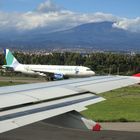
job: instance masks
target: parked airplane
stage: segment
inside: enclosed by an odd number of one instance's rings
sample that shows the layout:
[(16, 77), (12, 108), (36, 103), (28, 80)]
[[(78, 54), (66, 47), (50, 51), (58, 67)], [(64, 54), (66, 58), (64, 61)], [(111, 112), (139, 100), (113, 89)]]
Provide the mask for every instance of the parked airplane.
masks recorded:
[(12, 54), (9, 50), (10, 49), (7, 49), (4, 51), (7, 65), (3, 65), (2, 67), (8, 69), (10, 69), (16, 72), (20, 72), (26, 74), (37, 75), (49, 77), (51, 79), (64, 79), (70, 77), (89, 77), (95, 75), (95, 72), (90, 69), (91, 68), (80, 66), (70, 66), (54, 65), (32, 65), (20, 64)]
[[(0, 133), (1, 133), (15, 129), (29, 124), (44, 120), (48, 123), (69, 128), (82, 129), (86, 129), (98, 131), (100, 130), (101, 126), (97, 123), (91, 120), (87, 119), (78, 112), (80, 112), (87, 109), (86, 106), (100, 102), (106, 100), (102, 97), (98, 96), (98, 94), (108, 91), (138, 83), (140, 83), (140, 77), (128, 76), (93, 76), (93, 77), (64, 80), (60, 81), (56, 81), (44, 83), (28, 84), (12, 86), (4, 87), (0, 87)], [(95, 112), (90, 112), (93, 113), (93, 117)]]

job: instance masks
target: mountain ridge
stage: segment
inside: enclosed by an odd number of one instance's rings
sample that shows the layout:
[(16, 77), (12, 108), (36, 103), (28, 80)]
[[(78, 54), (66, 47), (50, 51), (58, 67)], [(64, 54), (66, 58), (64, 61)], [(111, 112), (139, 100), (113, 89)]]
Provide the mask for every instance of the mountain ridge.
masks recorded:
[[(94, 49), (103, 50), (110, 50), (114, 51), (127, 50), (140, 50), (140, 33), (136, 33), (114, 27), (113, 26), (114, 22), (98, 22), (96, 23), (89, 23), (83, 24), (73, 28), (66, 30), (49, 33), (42, 30), (42, 32), (36, 31), (28, 32), (17, 34), (16, 33), (12, 36), (10, 38), (10, 34), (7, 39), (6, 37), (3, 41), (4, 45), (6, 41), (12, 48), (11, 44), (14, 46), (22, 46), (23, 48), (27, 46), (33, 48), (31, 47), (46, 49), (44, 48), (52, 47), (56, 48), (57, 47), (69, 48), (74, 47), (79, 47), (83, 48), (90, 47)], [(0, 39), (1, 37), (3, 35), (0, 35)], [(2, 42), (2, 40), (1, 42), (0, 40), (0, 45)]]

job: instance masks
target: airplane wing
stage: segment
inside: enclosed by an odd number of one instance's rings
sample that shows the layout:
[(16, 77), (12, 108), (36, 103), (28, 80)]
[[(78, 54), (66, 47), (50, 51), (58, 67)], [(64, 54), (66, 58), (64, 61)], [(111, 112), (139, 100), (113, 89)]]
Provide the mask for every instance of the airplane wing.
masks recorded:
[[(33, 71), (39, 74), (39, 75), (51, 77), (55, 77), (55, 75), (57, 80), (57, 75), (58, 75), (58, 79), (61, 79), (62, 79), (63, 75), (64, 74), (62, 74), (58, 72), (58, 74), (55, 74), (55, 73), (50, 70), (47, 71), (42, 69), (43, 70), (39, 69), (30, 69)], [(66, 75), (64, 73), (65, 77)], [(60, 78), (59, 77), (60, 75)], [(62, 76), (62, 77), (61, 78), (61, 76)]]
[(43, 70), (39, 69), (30, 69), (33, 71), (38, 73), (42, 73), (48, 75), (54, 74), (51, 70), (49, 71), (50, 70), (46, 71), (42, 69)]
[(46, 83), (42, 83), (28, 84), (12, 86), (2, 87), (0, 89), (0, 133), (1, 133), (33, 123), (47, 119), (49, 123), (76, 128), (98, 130), (99, 125), (93, 121), (85, 118), (77, 112), (85, 110), (88, 105), (97, 103), (106, 100), (98, 95), (104, 92), (123, 87), (135, 84), (140, 82), (140, 78), (136, 77), (124, 76), (96, 76), (88, 78), (72, 79), (59, 81), (55, 81)]

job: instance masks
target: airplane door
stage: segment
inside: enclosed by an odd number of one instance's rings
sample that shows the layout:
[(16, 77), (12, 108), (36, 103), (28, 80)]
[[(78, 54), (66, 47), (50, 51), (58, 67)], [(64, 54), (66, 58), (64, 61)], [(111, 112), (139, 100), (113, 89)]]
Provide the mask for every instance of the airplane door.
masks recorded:
[(75, 74), (79, 74), (79, 70), (77, 66), (75, 69)]

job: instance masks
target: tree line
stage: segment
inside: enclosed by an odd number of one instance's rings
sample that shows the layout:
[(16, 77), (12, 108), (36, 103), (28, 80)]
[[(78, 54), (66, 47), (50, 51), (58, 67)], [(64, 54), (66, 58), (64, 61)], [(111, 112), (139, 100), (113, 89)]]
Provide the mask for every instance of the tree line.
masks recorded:
[[(130, 75), (135, 73), (140, 72), (140, 54), (132, 55), (128, 54), (110, 53), (95, 53), (89, 54), (71, 53), (68, 52), (64, 53), (51, 53), (46, 55), (44, 54), (28, 54), (15, 52), (14, 55), (20, 63), (27, 64), (33, 64), (52, 65), (72, 65), (85, 66), (90, 68), (93, 70), (98, 74), (117, 74)], [(2, 53), (0, 56), (0, 65), (6, 64), (5, 63), (4, 56)]]

